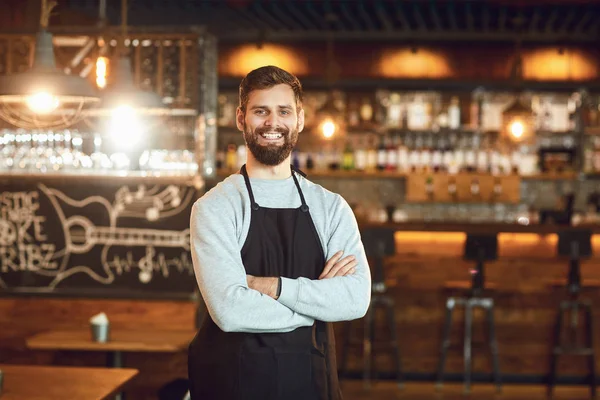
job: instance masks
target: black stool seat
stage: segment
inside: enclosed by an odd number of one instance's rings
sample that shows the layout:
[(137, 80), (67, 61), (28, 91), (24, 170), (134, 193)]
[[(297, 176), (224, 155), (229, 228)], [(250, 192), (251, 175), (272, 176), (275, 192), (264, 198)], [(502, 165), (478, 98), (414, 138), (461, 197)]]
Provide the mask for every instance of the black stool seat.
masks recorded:
[(445, 283), (444, 290), (454, 292), (446, 300), (446, 312), (440, 356), (437, 374), (437, 387), (441, 388), (443, 380), (445, 363), (450, 345), (450, 334), (452, 323), (452, 315), (455, 308), (459, 306), (465, 307), (465, 325), (463, 343), (464, 375), (464, 391), (470, 393), (472, 365), (472, 341), (473, 309), (480, 308), (485, 309), (488, 332), (488, 344), (491, 352), (493, 375), (498, 391), (501, 389), (501, 384), (498, 355), (498, 348), (496, 340), (494, 317), (494, 299), (486, 295), (497, 287), (494, 283), (485, 282), (483, 261), (488, 260), (493, 260), (497, 258), (497, 235), (475, 235), (467, 234), (467, 239), (465, 243), (465, 259), (476, 261), (477, 265), (473, 272), (471, 281), (449, 281)]
[[(369, 386), (373, 371), (373, 351), (376, 344), (382, 344), (391, 351), (395, 366), (397, 382), (400, 387), (404, 384), (400, 358), (400, 352), (395, 314), (395, 303), (393, 297), (386, 292), (390, 284), (395, 284), (395, 280), (386, 280), (383, 265), (384, 258), (395, 254), (395, 248), (394, 231), (386, 228), (372, 228), (361, 231), (361, 236), (372, 272), (372, 289), (369, 307), (364, 319), (364, 336), (361, 341), (351, 341), (352, 327), (352, 321), (346, 321), (342, 357), (340, 365), (340, 373), (343, 375), (347, 374), (347, 355), (351, 344), (362, 344), (363, 350), (363, 379), (365, 387)], [(390, 340), (385, 342), (375, 342), (375, 317), (378, 309), (383, 309), (386, 316), (386, 327), (390, 334)]]

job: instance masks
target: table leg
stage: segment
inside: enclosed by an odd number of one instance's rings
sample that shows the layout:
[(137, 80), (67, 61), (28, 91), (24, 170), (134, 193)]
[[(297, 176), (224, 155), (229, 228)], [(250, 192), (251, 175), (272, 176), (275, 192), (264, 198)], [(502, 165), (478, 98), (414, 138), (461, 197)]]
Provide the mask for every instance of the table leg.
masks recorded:
[[(117, 350), (118, 351), (113, 351), (108, 353), (107, 362), (107, 366), (110, 368), (123, 368), (124, 363), (123, 362), (123, 356), (122, 352)], [(122, 392), (116, 394), (115, 399), (116, 400), (125, 400), (125, 394)]]

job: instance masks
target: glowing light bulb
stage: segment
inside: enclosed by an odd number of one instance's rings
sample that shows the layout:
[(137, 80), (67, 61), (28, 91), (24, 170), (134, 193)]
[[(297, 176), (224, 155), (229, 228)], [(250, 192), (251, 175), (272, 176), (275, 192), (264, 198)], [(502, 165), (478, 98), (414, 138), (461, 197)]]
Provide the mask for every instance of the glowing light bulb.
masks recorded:
[(142, 125), (138, 115), (132, 107), (123, 105), (113, 109), (109, 128), (111, 136), (126, 148), (131, 147), (139, 142), (142, 136)]
[(330, 138), (334, 135), (336, 128), (334, 122), (330, 119), (326, 119), (328, 120), (325, 120), (322, 126), (322, 132), (324, 137), (326, 138)]
[(45, 92), (41, 92), (29, 96), (27, 99), (27, 104), (30, 110), (38, 114), (47, 114), (52, 112), (58, 107), (59, 103), (58, 99), (54, 96), (49, 93)]
[(516, 121), (512, 122), (510, 126), (510, 132), (513, 137), (517, 139), (519, 139), (523, 136), (525, 129), (524, 124), (520, 121)]
[(107, 75), (108, 57), (98, 57), (96, 64), (96, 83), (99, 88), (105, 88), (107, 84)]

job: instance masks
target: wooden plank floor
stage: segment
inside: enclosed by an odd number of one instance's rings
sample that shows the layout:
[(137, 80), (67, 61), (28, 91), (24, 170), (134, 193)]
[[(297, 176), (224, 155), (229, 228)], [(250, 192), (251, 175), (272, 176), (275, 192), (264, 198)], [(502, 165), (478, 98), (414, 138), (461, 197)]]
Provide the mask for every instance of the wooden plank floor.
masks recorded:
[[(436, 391), (434, 383), (407, 383), (401, 390), (394, 382), (386, 381), (374, 381), (369, 389), (364, 389), (362, 381), (358, 380), (345, 380), (341, 382), (344, 400), (364, 400), (368, 399), (387, 400), (495, 400), (547, 400), (546, 389), (543, 385), (504, 385), (500, 394), (496, 393), (494, 386), (489, 384), (474, 384), (470, 394), (463, 394), (463, 384), (446, 383), (440, 391)], [(591, 400), (589, 387), (581, 386), (561, 386), (555, 388), (553, 400)]]

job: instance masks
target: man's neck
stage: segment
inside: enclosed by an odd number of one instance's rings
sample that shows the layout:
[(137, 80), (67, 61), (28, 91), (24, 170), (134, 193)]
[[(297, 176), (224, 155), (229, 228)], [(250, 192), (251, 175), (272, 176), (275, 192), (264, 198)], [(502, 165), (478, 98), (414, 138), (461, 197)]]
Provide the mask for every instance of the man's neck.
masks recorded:
[(249, 178), (266, 179), (270, 179), (274, 180), (281, 179), (288, 179), (291, 175), (290, 157), (286, 158), (283, 162), (275, 166), (269, 166), (262, 164), (255, 159), (249, 151), (248, 154), (246, 167)]

